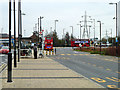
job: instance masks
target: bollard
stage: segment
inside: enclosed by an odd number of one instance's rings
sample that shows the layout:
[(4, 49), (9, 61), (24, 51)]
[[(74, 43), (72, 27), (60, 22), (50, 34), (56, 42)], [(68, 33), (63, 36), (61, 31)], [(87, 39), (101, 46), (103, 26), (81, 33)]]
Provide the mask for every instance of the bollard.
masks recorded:
[(44, 49), (43, 51), (43, 56), (44, 54)]
[(34, 59), (37, 59), (37, 46), (35, 44), (34, 49)]
[(46, 51), (46, 57), (47, 55), (47, 49)]
[(51, 55), (51, 50), (49, 50), (49, 55)]
[(54, 55), (54, 50), (52, 50), (52, 55)]
[(56, 54), (56, 47), (55, 49), (55, 56)]
[(8, 66), (8, 78), (7, 82), (12, 82), (12, 53), (10, 51), (8, 54), (8, 64), (7, 62)]

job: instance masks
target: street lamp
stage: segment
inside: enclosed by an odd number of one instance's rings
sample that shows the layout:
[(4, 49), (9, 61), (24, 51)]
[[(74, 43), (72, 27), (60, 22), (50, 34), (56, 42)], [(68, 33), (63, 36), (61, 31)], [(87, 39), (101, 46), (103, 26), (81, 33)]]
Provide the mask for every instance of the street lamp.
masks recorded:
[(108, 4), (113, 5), (115, 4), (116, 6), (116, 56), (118, 56), (118, 49), (117, 51), (118, 46), (118, 42), (117, 31), (117, 3), (110, 3)]
[[(41, 33), (42, 32), (41, 19), (45, 18), (41, 16), (40, 17), (40, 34), (42, 39), (40, 42), (41, 45), (42, 43), (42, 51), (44, 47), (43, 42), (43, 33)], [(39, 36), (38, 35), (38, 37), (39, 37)], [(40, 51), (40, 53), (41, 53), (41, 52)]]
[(20, 62), (20, 54), (21, 44), (22, 32), (22, 15), (27, 15), (25, 13), (21, 13), (21, 0), (18, 0), (18, 62)]
[[(38, 19), (38, 43), (39, 43), (39, 17)], [(39, 45), (39, 44), (38, 44), (38, 45)]]
[(94, 21), (94, 29), (93, 27), (94, 31), (94, 51), (95, 49), (95, 19), (90, 19)]
[(58, 20), (55, 20), (55, 34), (56, 32), (56, 22), (58, 22)]
[(13, 1), (14, 13), (14, 67), (17, 67), (16, 58), (16, 22), (15, 9), (15, 0)]
[(12, 59), (11, 46), (11, 0), (9, 0), (9, 47), (8, 60), (8, 77), (7, 82), (12, 82)]
[(100, 55), (101, 53), (101, 21), (96, 21), (100, 23)]
[(90, 28), (93, 26), (89, 26), (89, 40), (90, 38)]
[(80, 41), (81, 39), (81, 29), (82, 25), (81, 27), (81, 22), (80, 20), (80, 24), (78, 24), (76, 25), (80, 25)]
[(70, 38), (73, 38), (73, 26), (69, 26), (72, 28), (72, 37)]

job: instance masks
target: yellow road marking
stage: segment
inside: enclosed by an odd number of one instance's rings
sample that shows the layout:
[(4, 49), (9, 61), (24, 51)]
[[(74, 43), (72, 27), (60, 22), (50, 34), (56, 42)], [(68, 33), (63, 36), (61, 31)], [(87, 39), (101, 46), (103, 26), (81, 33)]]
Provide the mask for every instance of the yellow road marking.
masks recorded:
[(120, 74), (120, 72), (116, 71), (116, 73)]
[(6, 65), (4, 65), (2, 69), (6, 67)]
[(84, 54), (80, 54), (78, 55), (82, 55)]
[(90, 78), (100, 83), (103, 83), (107, 81), (100, 78), (92, 77)]
[(93, 66), (96, 66), (94, 63)]
[(115, 82), (120, 82), (120, 79), (114, 77), (108, 78), (110, 77), (105, 77), (108, 79)]
[(108, 88), (117, 88), (117, 86), (115, 85), (107, 85)]
[(4, 65), (3, 63), (2, 66), (0, 67), (1, 69)]
[(103, 68), (105, 67), (100, 67), (100, 66), (97, 68)]
[(111, 71), (111, 69), (106, 69), (107, 71)]
[(118, 62), (110, 59), (109, 59), (104, 59), (104, 60), (109, 61)]
[(62, 55), (66, 55), (64, 54), (59, 54)]
[(83, 54), (86, 55), (90, 55), (88, 54)]
[(4, 63), (1, 68), (0, 69), (0, 70), (4, 69), (6, 65)]
[(72, 54), (76, 56), (78, 54)]
[(87, 63), (90, 64), (92, 63)]
[(72, 54), (68, 54), (66, 55), (70, 55)]

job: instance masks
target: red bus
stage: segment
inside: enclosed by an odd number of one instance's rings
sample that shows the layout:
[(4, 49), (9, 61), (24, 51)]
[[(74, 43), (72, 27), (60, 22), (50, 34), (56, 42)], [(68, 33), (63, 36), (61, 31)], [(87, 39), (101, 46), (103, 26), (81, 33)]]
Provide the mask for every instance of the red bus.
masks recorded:
[(53, 37), (45, 37), (45, 43), (44, 41), (45, 44), (44, 49), (47, 50), (53, 50)]
[(88, 39), (71, 39), (71, 47), (79, 47), (79, 44), (83, 45), (81, 46), (84, 47), (89, 47), (90, 45), (90, 40)]

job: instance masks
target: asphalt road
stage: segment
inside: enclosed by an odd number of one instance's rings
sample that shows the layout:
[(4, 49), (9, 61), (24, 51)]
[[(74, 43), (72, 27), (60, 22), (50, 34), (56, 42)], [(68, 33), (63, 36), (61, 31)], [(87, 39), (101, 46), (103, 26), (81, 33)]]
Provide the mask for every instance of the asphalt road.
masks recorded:
[[(8, 59), (8, 55), (6, 54), (0, 54), (0, 73), (3, 71), (7, 64)], [(13, 48), (11, 51), (12, 53), (12, 59), (14, 55), (14, 53)]]
[[(118, 64), (120, 63), (120, 59), (119, 61), (118, 58), (110, 56), (96, 55), (90, 54), (86, 52), (81, 52), (73, 51), (72, 48), (57, 48), (57, 53), (56, 57), (55, 55), (48, 56), (51, 58), (56, 61), (57, 61), (67, 67), (80, 74), (81, 74), (86, 77), (95, 82), (96, 82), (106, 88), (120, 88), (120, 76), (119, 78), (120, 74), (120, 71), (117, 69), (120, 68), (120, 66)], [(87, 89), (87, 86), (86, 87)]]

